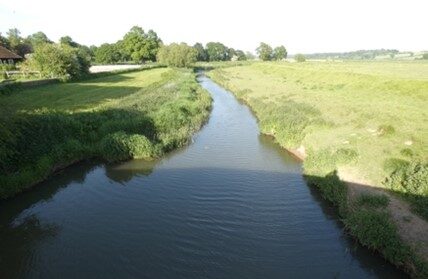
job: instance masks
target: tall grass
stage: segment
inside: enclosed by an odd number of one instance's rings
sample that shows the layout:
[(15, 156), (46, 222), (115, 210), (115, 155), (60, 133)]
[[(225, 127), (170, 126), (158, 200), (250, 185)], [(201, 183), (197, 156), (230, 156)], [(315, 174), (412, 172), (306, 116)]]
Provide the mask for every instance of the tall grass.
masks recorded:
[(57, 169), (79, 160), (97, 157), (111, 162), (133, 158), (150, 158), (159, 156), (172, 149), (187, 143), (190, 137), (202, 124), (208, 116), (211, 103), (210, 95), (199, 87), (192, 72), (167, 69), (155, 69), (143, 71), (111, 75), (81, 82), (51, 85), (29, 90), (18, 91), (6, 96), (0, 96), (0, 198), (10, 197), (44, 179)]

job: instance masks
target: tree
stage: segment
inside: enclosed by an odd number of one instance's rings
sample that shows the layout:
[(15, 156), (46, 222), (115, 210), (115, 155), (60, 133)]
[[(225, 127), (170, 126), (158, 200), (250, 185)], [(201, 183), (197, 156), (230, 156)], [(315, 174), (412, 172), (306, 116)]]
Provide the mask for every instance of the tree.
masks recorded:
[(178, 43), (171, 43), (173, 44), (162, 46), (158, 53), (158, 61), (163, 64), (174, 67), (188, 67), (197, 61), (198, 52), (195, 48), (188, 45), (184, 43), (176, 44)]
[(241, 50), (236, 50), (235, 53), (236, 57), (237, 55), (237, 60), (240, 61), (248, 60), (247, 59), (247, 57), (245, 53)]
[(294, 59), (298, 62), (304, 62), (306, 61), (306, 57), (302, 54), (296, 54), (294, 57)]
[(272, 59), (273, 51), (271, 46), (267, 44), (262, 42), (258, 48), (256, 50), (258, 54), (260, 59), (264, 61), (269, 61)]
[(229, 60), (228, 52), (228, 48), (224, 45), (218, 42), (210, 42), (206, 44), (206, 49), (208, 56), (209, 61), (224, 61)]
[(32, 46), (33, 50), (34, 49), (38, 46), (45, 43), (52, 43), (52, 42), (46, 35), (46, 34), (40, 31), (28, 36), (25, 41)]
[(7, 33), (7, 39), (9, 43), (9, 48), (13, 51), (19, 55), (23, 57), (27, 54), (32, 52), (32, 48), (30, 44), (24, 42), (24, 41), (20, 34), (21, 34), (19, 30), (15, 28), (11, 28)]
[(257, 57), (251, 52), (247, 51), (245, 54), (247, 59), (249, 60), (253, 60)]
[(157, 53), (162, 43), (162, 42), (155, 32), (153, 30), (149, 30), (147, 35), (142, 28), (138, 26), (134, 26), (124, 37), (121, 45), (122, 45), (125, 51), (130, 57), (133, 61), (137, 63), (147, 61), (155, 61)]
[(422, 59), (427, 60), (428, 60), (428, 53), (424, 53), (422, 57)]
[(38, 46), (35, 51), (27, 61), (26, 67), (31, 68), (29, 69), (40, 71), (42, 75), (46, 77), (75, 78), (83, 76), (89, 73), (89, 62), (85, 56), (80, 52), (78, 48), (74, 48), (64, 44), (52, 44), (46, 43)]
[(10, 45), (8, 39), (5, 37), (0, 33), (0, 46), (2, 46), (9, 49), (10, 47)]
[(276, 47), (273, 52), (273, 56), (275, 60), (281, 60), (286, 59), (287, 55), (287, 51), (285, 47), (281, 45), (281, 46)]
[(75, 47), (73, 48), (79, 47), (79, 44), (73, 41), (73, 39), (69, 36), (64, 36), (59, 39), (59, 43), (63, 45), (67, 45), (71, 47)]
[(207, 52), (201, 43), (196, 43), (193, 47), (195, 48), (198, 54), (197, 57), (197, 61), (206, 61), (208, 60), (208, 56)]
[(118, 62), (121, 61), (121, 54), (118, 48), (117, 44), (111, 44), (105, 43), (96, 49), (95, 54), (95, 60), (97, 63), (104, 64), (113, 64)]

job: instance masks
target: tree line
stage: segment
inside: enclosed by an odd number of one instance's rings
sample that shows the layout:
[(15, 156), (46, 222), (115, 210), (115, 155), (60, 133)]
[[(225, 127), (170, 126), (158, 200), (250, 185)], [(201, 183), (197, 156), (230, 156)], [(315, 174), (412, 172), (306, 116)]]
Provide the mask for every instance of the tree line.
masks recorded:
[[(114, 43), (105, 43), (98, 46), (88, 46), (77, 43), (69, 36), (61, 37), (58, 42), (52, 42), (44, 32), (37, 32), (26, 37), (21, 36), (20, 30), (14, 28), (9, 30), (4, 37), (0, 32), (0, 44), (27, 59), (22, 65), (24, 69), (40, 71), (43, 76), (68, 77), (76, 78), (88, 74), (91, 63), (105, 64), (158, 62), (172, 67), (187, 67), (198, 61), (210, 62), (215, 61), (242, 61), (256, 58), (252, 53), (229, 47), (219, 42), (208, 42), (205, 46), (201, 43), (197, 43), (192, 46), (182, 43), (164, 44), (155, 31), (151, 30), (146, 31), (138, 26), (133, 26), (121, 39)], [(265, 61), (286, 59), (287, 51), (284, 46), (272, 47), (264, 42), (256, 49), (259, 59)]]

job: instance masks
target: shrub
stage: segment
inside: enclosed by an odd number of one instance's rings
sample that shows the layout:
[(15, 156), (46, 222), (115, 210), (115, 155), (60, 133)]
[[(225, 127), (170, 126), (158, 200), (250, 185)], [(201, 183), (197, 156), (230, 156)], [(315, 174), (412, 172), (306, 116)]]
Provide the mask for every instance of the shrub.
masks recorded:
[(302, 54), (296, 54), (294, 58), (297, 62), (304, 62), (306, 61), (306, 57)]
[(117, 132), (112, 134), (107, 135), (102, 141), (100, 146), (102, 155), (106, 160), (111, 162), (118, 161), (126, 160), (132, 158), (149, 158), (153, 156), (155, 152), (153, 144), (148, 140), (145, 136), (137, 134), (127, 134), (123, 132)]
[(40, 71), (43, 77), (77, 78), (83, 76), (89, 73), (90, 59), (91, 58), (77, 48), (74, 48), (64, 44), (50, 44), (46, 43), (38, 46), (27, 62), (27, 67), (33, 70)]
[(174, 67), (188, 67), (197, 61), (198, 53), (196, 49), (184, 43), (178, 44), (174, 43), (161, 48), (158, 53), (158, 61), (163, 64)]
[(363, 206), (371, 208), (382, 208), (386, 207), (389, 203), (389, 199), (387, 196), (383, 195), (379, 195), (363, 194), (357, 198), (356, 204), (359, 206)]

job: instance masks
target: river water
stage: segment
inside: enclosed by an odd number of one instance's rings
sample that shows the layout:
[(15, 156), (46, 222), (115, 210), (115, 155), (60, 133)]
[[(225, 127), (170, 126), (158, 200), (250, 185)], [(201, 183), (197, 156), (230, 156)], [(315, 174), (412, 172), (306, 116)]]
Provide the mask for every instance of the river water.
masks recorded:
[(0, 278), (402, 278), (406, 276), (377, 255), (358, 245), (344, 233), (335, 211), (311, 188), (307, 186), (302, 176), (301, 164), (274, 143), (270, 138), (260, 135), (255, 118), (247, 106), (240, 103), (229, 93), (204, 76), (199, 76), (199, 83), (212, 94), (214, 102), (210, 119), (188, 147), (176, 151), (160, 160), (151, 162), (135, 160), (116, 165), (106, 165), (98, 163), (82, 163), (66, 169), (30, 191), (10, 200), (0, 203)]

